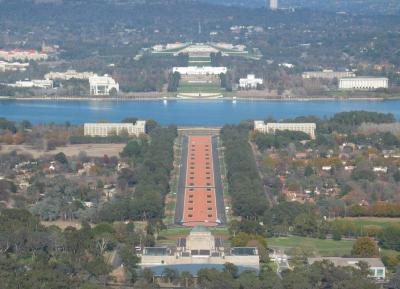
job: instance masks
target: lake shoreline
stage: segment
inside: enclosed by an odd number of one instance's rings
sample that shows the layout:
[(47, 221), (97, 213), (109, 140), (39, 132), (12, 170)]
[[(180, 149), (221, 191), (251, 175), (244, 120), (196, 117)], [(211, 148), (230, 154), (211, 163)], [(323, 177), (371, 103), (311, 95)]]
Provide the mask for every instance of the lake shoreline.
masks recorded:
[(189, 98), (169, 97), (133, 97), (135, 98), (129, 97), (64, 97), (60, 96), (42, 97), (35, 96), (31, 97), (18, 97), (0, 96), (0, 101), (10, 100), (21, 101), (118, 101), (187, 101), (216, 101), (220, 100), (235, 101), (281, 101), (285, 102), (302, 101), (376, 101), (395, 100), (399, 100), (400, 96), (392, 97), (351, 97), (347, 98), (329, 97), (315, 97), (273, 98), (251, 97), (221, 97), (217, 98), (193, 97)]

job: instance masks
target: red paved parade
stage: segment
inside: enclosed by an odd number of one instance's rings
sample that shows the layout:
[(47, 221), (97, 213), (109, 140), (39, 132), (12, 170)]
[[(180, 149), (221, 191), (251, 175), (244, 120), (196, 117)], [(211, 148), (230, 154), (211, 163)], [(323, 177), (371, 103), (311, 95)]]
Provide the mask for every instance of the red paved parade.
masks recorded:
[(218, 225), (214, 172), (212, 146), (212, 136), (189, 136), (188, 145), (188, 151), (186, 177), (184, 195), (184, 202), (182, 224), (186, 226), (194, 226), (199, 225), (210, 226), (214, 226)]

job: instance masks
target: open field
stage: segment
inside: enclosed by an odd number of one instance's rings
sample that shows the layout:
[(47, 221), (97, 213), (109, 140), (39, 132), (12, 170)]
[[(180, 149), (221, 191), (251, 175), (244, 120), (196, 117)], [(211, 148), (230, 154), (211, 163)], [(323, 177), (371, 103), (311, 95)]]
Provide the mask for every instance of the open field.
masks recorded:
[(54, 150), (48, 151), (38, 150), (26, 145), (2, 145), (1, 153), (8, 153), (13, 151), (17, 151), (19, 153), (31, 154), (35, 158), (45, 155), (53, 155), (62, 152), (68, 156), (77, 156), (81, 152), (86, 152), (87, 156), (98, 157), (103, 157), (104, 155), (111, 156), (118, 156), (121, 151), (124, 148), (125, 144), (76, 144), (72, 145), (68, 145), (64, 147), (58, 147)]
[[(301, 248), (314, 254), (326, 257), (337, 256), (343, 256), (351, 254), (352, 247), (355, 241), (350, 240), (346, 240), (336, 241), (328, 239), (321, 239), (304, 237), (296, 236), (291, 236), (289, 237), (280, 237), (268, 238), (267, 241), (269, 247), (281, 247), (286, 250), (294, 248)], [(381, 256), (395, 256), (400, 255), (400, 252), (392, 250), (386, 249), (380, 249)]]
[(348, 218), (337, 219), (340, 220), (347, 221), (351, 222), (358, 227), (371, 226), (377, 226), (383, 228), (385, 228), (391, 225), (399, 225), (400, 227), (400, 218), (388, 218), (368, 217), (346, 217)]
[(313, 251), (314, 254), (324, 256), (340, 256), (349, 255), (351, 251), (354, 241), (341, 241), (327, 240), (295, 236), (289, 236), (291, 237), (286, 237), (268, 238), (267, 240), (268, 246), (277, 247), (282, 247), (286, 249), (297, 248), (302, 248)]
[(181, 83), (178, 88), (178, 92), (183, 93), (218, 93), (222, 91), (221, 87), (217, 84), (208, 84), (210, 83), (204, 84), (200, 84), (196, 83), (196, 84), (185, 83)]
[(57, 220), (55, 221), (41, 221), (41, 224), (46, 227), (55, 226), (63, 230), (68, 227), (73, 227), (77, 229), (80, 229), (81, 227), (81, 223), (78, 222), (80, 221), (67, 221)]

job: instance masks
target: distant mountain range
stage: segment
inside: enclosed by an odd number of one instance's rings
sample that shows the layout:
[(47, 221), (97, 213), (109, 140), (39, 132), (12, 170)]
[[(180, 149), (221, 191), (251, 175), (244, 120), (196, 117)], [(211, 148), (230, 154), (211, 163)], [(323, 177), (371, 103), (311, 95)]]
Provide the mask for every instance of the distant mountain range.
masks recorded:
[[(400, 0), (279, 0), (279, 8), (305, 8), (315, 10), (319, 10), (335, 12), (344, 12), (358, 14), (369, 14), (373, 15), (378, 14), (392, 14), (400, 15)], [(0, 4), (5, 3), (31, 2), (38, 4), (51, 4), (74, 3), (96, 2), (113, 3), (121, 5), (126, 4), (139, 4), (159, 2), (169, 3), (167, 1), (172, 1), (176, 2), (183, 1), (191, 1), (206, 2), (214, 4), (233, 6), (238, 6), (254, 8), (265, 7), (269, 6), (269, 0), (0, 0)]]
[[(336, 12), (342, 12), (366, 14), (400, 14), (400, 0), (279, 0), (279, 6), (283, 8), (298, 7)], [(265, 7), (269, 2), (269, 0), (200, 0), (218, 4), (251, 7)]]

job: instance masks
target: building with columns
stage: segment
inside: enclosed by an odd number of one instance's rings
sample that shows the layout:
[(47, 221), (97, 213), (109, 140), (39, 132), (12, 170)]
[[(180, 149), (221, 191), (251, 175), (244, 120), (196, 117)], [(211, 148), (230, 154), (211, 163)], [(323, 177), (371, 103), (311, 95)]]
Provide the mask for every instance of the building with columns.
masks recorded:
[(381, 88), (385, 89), (389, 87), (389, 82), (388, 78), (382, 77), (357, 77), (353, 78), (341, 78), (339, 81), (339, 89), (344, 90), (375, 90)]
[(338, 71), (328, 70), (324, 70), (322, 71), (307, 71), (302, 74), (302, 78), (305, 79), (321, 79), (348, 78), (352, 78), (356, 76), (354, 72), (352, 71)]
[(195, 66), (189, 66), (187, 67), (173, 67), (173, 73), (177, 72), (181, 74), (182, 75), (215, 75), (226, 74), (227, 72), (227, 68), (225, 67), (221, 67), (201, 66), (203, 67)]
[(258, 86), (263, 84), (263, 80), (260, 78), (256, 78), (254, 74), (248, 74), (246, 78), (240, 78), (239, 81), (239, 87), (242, 89), (256, 89)]
[(182, 271), (189, 271), (195, 275), (200, 268), (211, 268), (222, 269), (225, 263), (232, 263), (241, 269), (259, 270), (259, 254), (256, 247), (236, 247), (228, 248), (224, 246), (224, 242), (222, 238), (214, 237), (206, 227), (202, 226), (195, 226), (187, 237), (177, 239), (176, 246), (166, 247), (147, 247), (143, 248), (141, 256), (141, 268), (149, 268), (154, 272), (156, 276), (160, 275), (166, 267)]
[(114, 88), (118, 93), (119, 91), (119, 85), (113, 78), (108, 76), (109, 75), (100, 76), (94, 75), (96, 76), (89, 77), (90, 93), (90, 95), (110, 95), (111, 92)]
[(89, 136), (96, 137), (94, 136), (106, 137), (112, 135), (120, 135), (125, 133), (131, 136), (138, 136), (145, 133), (145, 129), (146, 121), (138, 120), (135, 124), (131, 123), (84, 123), (84, 135)]
[(314, 123), (266, 123), (263, 121), (254, 121), (254, 130), (261, 133), (275, 134), (277, 130), (278, 131), (282, 131), (286, 130), (293, 131), (298, 131), (303, 132), (309, 135), (311, 139), (315, 139), (316, 135), (315, 132), (316, 128), (316, 124)]

